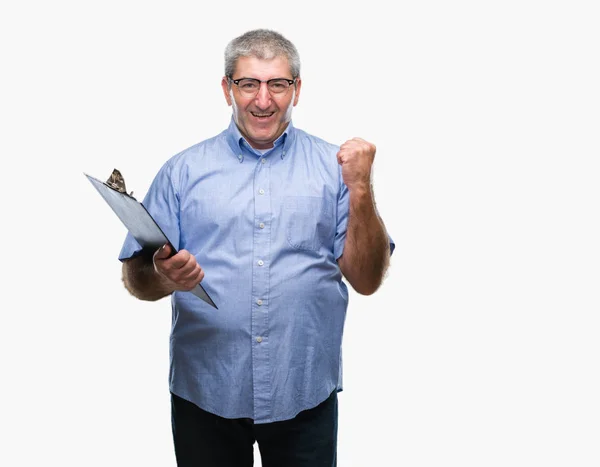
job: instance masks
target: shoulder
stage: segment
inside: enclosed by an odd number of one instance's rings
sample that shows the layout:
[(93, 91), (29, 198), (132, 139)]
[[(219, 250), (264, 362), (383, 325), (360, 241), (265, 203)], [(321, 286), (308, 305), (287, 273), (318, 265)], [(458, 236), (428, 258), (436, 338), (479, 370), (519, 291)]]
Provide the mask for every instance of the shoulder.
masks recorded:
[(340, 146), (329, 142), (322, 138), (310, 134), (303, 130), (296, 129), (295, 142), (295, 149), (307, 160), (312, 164), (327, 168), (334, 175), (337, 171), (338, 165), (337, 160), (337, 156)]
[(310, 134), (303, 130), (296, 128), (295, 127), (296, 143), (302, 147), (309, 148), (325, 153), (337, 153), (340, 146), (329, 142), (320, 137)]
[(309, 161), (311, 166), (317, 169), (322, 176), (329, 176), (329, 183), (335, 183), (341, 188), (342, 181), (341, 170), (337, 160), (337, 154), (341, 146), (331, 143), (320, 137), (312, 135), (303, 130), (296, 129), (295, 145), (298, 152), (302, 155), (302, 159)]
[(174, 187), (175, 191), (179, 192), (186, 180), (197, 171), (201, 167), (207, 163), (207, 158), (213, 158), (223, 150), (226, 150), (227, 144), (224, 131), (220, 134), (204, 140), (189, 147), (170, 157), (162, 166), (156, 176), (157, 180), (167, 181)]
[(179, 168), (188, 164), (193, 164), (198, 162), (209, 154), (213, 154), (215, 148), (226, 145), (225, 131), (219, 134), (195, 144), (181, 151), (168, 159), (164, 165), (172, 168), (173, 169)]

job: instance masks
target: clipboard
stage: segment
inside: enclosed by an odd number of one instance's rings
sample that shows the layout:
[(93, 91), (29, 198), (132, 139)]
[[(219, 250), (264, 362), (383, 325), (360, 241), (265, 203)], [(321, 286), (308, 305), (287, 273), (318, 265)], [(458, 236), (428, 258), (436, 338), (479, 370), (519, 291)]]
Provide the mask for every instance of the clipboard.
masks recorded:
[[(138, 243), (145, 249), (154, 251), (168, 243), (175, 254), (177, 251), (145, 207), (130, 194), (126, 192), (124, 181), (119, 171), (115, 169), (106, 183), (84, 173), (84, 174), (115, 213)], [(198, 284), (195, 288), (189, 291), (216, 309), (218, 309), (214, 302), (202, 286)]]

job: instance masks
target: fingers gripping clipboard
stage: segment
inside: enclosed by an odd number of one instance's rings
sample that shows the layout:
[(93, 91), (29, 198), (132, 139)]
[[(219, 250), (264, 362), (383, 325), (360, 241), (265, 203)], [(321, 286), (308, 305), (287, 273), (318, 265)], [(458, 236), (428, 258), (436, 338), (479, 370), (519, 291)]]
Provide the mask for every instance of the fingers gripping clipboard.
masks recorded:
[[(145, 207), (130, 194), (126, 192), (124, 181), (119, 171), (115, 169), (106, 183), (84, 173), (84, 174), (112, 209), (138, 243), (145, 249), (153, 251), (168, 243), (175, 254), (177, 251)], [(202, 286), (199, 284), (190, 292), (215, 308), (218, 308)]]

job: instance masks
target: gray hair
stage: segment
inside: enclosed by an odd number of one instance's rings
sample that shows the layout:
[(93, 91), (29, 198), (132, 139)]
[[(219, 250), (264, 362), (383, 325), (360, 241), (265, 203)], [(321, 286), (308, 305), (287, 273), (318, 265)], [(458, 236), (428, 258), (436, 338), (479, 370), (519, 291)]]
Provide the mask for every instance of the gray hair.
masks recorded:
[(272, 30), (264, 29), (257, 29), (249, 31), (238, 37), (230, 41), (225, 50), (225, 76), (232, 77), (239, 57), (255, 57), (260, 59), (267, 60), (282, 56), (286, 57), (290, 66), (290, 71), (293, 78), (300, 76), (300, 60), (298, 52), (295, 45), (279, 33)]

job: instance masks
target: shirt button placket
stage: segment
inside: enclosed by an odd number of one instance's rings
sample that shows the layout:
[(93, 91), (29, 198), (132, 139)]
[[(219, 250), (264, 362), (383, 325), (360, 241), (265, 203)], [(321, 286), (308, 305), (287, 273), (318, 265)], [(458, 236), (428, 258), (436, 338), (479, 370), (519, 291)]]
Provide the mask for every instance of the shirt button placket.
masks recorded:
[(254, 400), (254, 417), (264, 419), (271, 416), (270, 398), (271, 392), (269, 358), (269, 300), (270, 248), (270, 230), (271, 208), (270, 185), (270, 164), (262, 157), (256, 167), (254, 178), (254, 209), (255, 217), (254, 221), (253, 238), (254, 264), (253, 268), (252, 283), (251, 335), (253, 340), (252, 349), (252, 361)]

